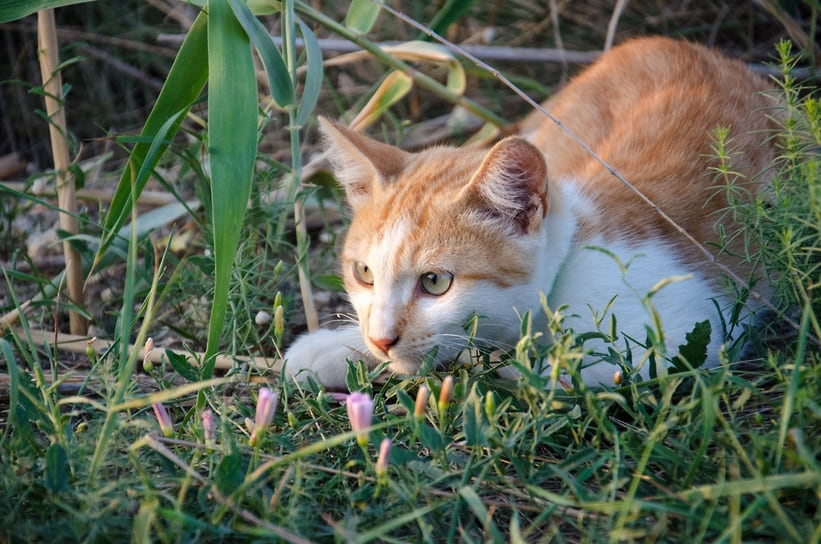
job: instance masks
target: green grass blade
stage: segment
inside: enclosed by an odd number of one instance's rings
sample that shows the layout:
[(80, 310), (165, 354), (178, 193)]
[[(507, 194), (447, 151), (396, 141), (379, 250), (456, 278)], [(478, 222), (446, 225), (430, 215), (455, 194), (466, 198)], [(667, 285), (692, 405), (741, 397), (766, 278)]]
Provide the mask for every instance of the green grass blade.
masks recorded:
[(41, 10), (88, 2), (92, 0), (4, 0), (0, 5), (0, 23), (4, 23), (20, 19)]
[[(468, 12), (474, 3), (474, 0), (448, 0), (442, 8), (435, 15), (429, 26), (430, 30), (438, 34), (443, 35), (449, 26)], [(424, 40), (426, 35), (419, 38)]]
[(306, 63), (307, 71), (304, 88), (300, 105), (297, 114), (296, 122), (298, 127), (303, 127), (307, 122), (317, 103), (321, 89), (323, 78), (323, 59), (321, 49), (315, 34), (310, 29), (301, 19), (297, 19), (305, 46), (307, 58)]
[(228, 0), (235, 17), (247, 34), (260, 56), (265, 67), (272, 98), (279, 108), (284, 109), (295, 104), (296, 100), (292, 81), (284, 60), (269, 34), (262, 24), (253, 14), (247, 5), (239, 0)]
[(0, 337), (0, 350), (3, 354), (7, 364), (7, 369), (9, 377), (8, 406), (7, 423), (3, 431), (4, 439), (13, 427), (19, 427), (17, 420), (17, 406), (19, 399), (18, 389), (20, 383), (17, 362), (10, 344), (4, 339)]
[[(206, 355), (206, 366), (217, 351), (228, 299), (230, 275), (250, 192), (256, 149), (257, 125), (257, 99), (256, 82), (249, 39), (226, 0), (210, 0), (209, 5), (208, 30), (209, 74), (209, 132), (208, 136), (212, 181), (212, 218), (215, 264), (215, 289), (210, 318)], [(203, 376), (207, 378), (209, 373), (205, 370)]]
[[(150, 161), (148, 155), (153, 143), (137, 143), (132, 151), (128, 164), (124, 170), (105, 219), (105, 232), (95, 262), (99, 260), (109, 246), (129, 215), (132, 204), (132, 187), (131, 181), (134, 170), (145, 169), (150, 172), (168, 145), (168, 141), (176, 133), (186, 112), (198, 97), (208, 77), (208, 64), (203, 53), (207, 48), (207, 16), (203, 11), (196, 20), (183, 43), (155, 104), (147, 119), (141, 134), (154, 140), (158, 138), (163, 127), (171, 117), (177, 116), (175, 121), (165, 129), (165, 136)], [(134, 198), (138, 197), (143, 187), (138, 185), (133, 190)]]

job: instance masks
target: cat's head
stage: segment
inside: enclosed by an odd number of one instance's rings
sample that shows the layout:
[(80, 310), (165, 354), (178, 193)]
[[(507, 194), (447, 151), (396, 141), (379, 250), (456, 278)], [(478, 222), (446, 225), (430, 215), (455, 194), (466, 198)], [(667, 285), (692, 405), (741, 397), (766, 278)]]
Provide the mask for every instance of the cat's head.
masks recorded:
[(466, 348), (469, 335), (464, 328), (474, 315), (480, 316), (476, 344), (507, 350), (518, 340), (519, 320), (513, 307), (523, 310), (538, 303), (538, 296), (529, 285), (533, 277), (541, 224), (547, 209), (547, 173), (543, 156), (534, 146), (519, 138), (506, 138), (490, 149), (438, 147), (412, 154), (365, 137), (324, 119), (322, 129), (334, 174), (345, 190), (353, 215), (343, 250), (341, 263), (346, 289), (358, 316), (364, 343), (378, 360), (391, 361), (390, 370), (402, 374), (414, 374), (427, 354), (437, 347), (437, 362), (451, 360)]

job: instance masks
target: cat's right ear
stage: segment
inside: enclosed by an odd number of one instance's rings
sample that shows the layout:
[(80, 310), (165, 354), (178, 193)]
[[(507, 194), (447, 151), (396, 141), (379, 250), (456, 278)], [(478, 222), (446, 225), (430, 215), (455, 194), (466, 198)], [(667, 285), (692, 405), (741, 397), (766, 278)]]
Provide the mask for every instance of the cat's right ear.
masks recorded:
[(401, 173), (407, 164), (409, 154), (401, 149), (371, 139), (355, 132), (343, 125), (323, 117), (319, 118), (321, 131), (325, 139), (325, 146), (334, 176), (345, 190), (349, 204), (354, 208), (369, 199), (377, 186), (388, 183)]

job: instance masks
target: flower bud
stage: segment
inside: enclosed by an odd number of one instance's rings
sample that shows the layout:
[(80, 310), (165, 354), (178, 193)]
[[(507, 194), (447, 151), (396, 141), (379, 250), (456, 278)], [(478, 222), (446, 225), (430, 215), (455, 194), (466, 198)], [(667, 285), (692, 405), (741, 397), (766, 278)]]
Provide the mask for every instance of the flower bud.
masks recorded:
[(284, 321), (284, 307), (280, 305), (276, 307), (274, 317), (274, 331), (275, 337), (279, 343), (284, 333), (285, 326)]
[(259, 392), (255, 418), (253, 424), (254, 428), (249, 443), (253, 446), (257, 441), (265, 431), (271, 422), (278, 403), (278, 395), (266, 387), (262, 387)]
[(391, 447), (391, 438), (384, 438), (380, 444), (379, 452), (375, 468), (377, 477), (384, 478), (387, 473), (388, 463), (389, 465), (389, 458)]
[(496, 411), (496, 400), (493, 391), (489, 391), (485, 397), (485, 405), (484, 407), (485, 413), (488, 418), (488, 420), (493, 421), (493, 417)]
[(208, 447), (213, 447), (215, 440), (215, 428), (212, 410), (209, 408), (204, 410), (201, 414), (205, 442)]
[(173, 423), (167, 410), (162, 403), (153, 403), (152, 406), (161, 429), (164, 436), (169, 437), (173, 436), (174, 432), (173, 427)]
[(454, 381), (452, 375), (449, 375), (444, 378), (438, 399), (439, 414), (443, 414), (452, 400), (453, 398), (453, 385)]
[(359, 392), (353, 392), (348, 397), (346, 403), (347, 414), (353, 431), (357, 433), (357, 440), (361, 447), (367, 446), (368, 436), (367, 428), (371, 425), (373, 413), (374, 405), (373, 401), (368, 394)]
[(415, 399), (414, 415), (417, 420), (420, 420), (424, 418), (429, 396), (429, 390), (426, 385), (422, 384), (419, 388), (417, 392), (416, 401)]

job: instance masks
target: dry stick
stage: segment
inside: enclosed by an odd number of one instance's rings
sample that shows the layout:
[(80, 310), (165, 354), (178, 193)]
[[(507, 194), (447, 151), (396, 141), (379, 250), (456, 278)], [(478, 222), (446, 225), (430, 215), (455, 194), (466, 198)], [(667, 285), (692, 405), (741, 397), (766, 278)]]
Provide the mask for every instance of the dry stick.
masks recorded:
[(163, 81), (150, 76), (145, 72), (134, 67), (99, 49), (88, 46), (79, 48), (79, 51), (87, 56), (95, 58), (109, 65), (115, 70), (123, 73), (155, 91), (161, 91), (163, 87)]
[[(107, 340), (89, 336), (60, 333), (54, 334), (53, 332), (35, 329), (29, 329), (28, 334), (35, 343), (52, 346), (62, 351), (81, 354), (86, 353), (89, 347), (99, 354), (110, 350), (116, 343), (112, 340)], [(248, 364), (258, 370), (263, 371), (267, 370), (277, 373), (281, 373), (282, 361), (263, 357), (234, 357), (223, 355), (217, 355), (215, 364), (215, 368), (226, 370), (233, 368), (236, 363)], [(166, 351), (170, 351), (177, 355), (185, 357), (190, 364), (197, 365), (204, 359), (204, 353), (190, 352), (179, 350), (167, 350), (157, 346), (151, 352), (147, 359), (156, 364), (162, 364)], [(139, 351), (138, 360), (145, 360), (143, 347), (129, 344), (129, 354), (135, 350)], [(15, 334), (23, 339), (28, 337), (25, 331), (16, 330)]]
[[(522, 63), (551, 63), (564, 62), (578, 64), (588, 64), (593, 62), (601, 55), (601, 51), (581, 51), (550, 48), (512, 47), (496, 45), (472, 44), (464, 44), (460, 46), (466, 51), (481, 58), (498, 61)], [(351, 53), (365, 50), (361, 46), (351, 40), (345, 39), (319, 38), (318, 42), (323, 52), (346, 53)], [(157, 38), (157, 42), (180, 44), (183, 40), (185, 35), (169, 34), (160, 34)], [(380, 48), (399, 45), (407, 42), (393, 41), (381, 41), (373, 43)], [(294, 40), (296, 48), (304, 48), (304, 43), (303, 39), (298, 38)], [(281, 47), (282, 38), (274, 35), (272, 38), (277, 46)]]
[(550, 0), (549, 5), (551, 22), (553, 27), (554, 38), (557, 49), (563, 53), (560, 61), (562, 69), (560, 81), (563, 83), (568, 79), (568, 62), (565, 55), (565, 50), (561, 34), (559, 23), (559, 10), (557, 0)]
[[(175, 58), (177, 54), (177, 50), (170, 48), (148, 44), (128, 39), (75, 30), (71, 29), (61, 28), (56, 30), (58, 40), (66, 42), (93, 42), (136, 51), (141, 51), (171, 58)], [(36, 33), (37, 29), (35, 26), (17, 23), (5, 23), (0, 25), (0, 30), (6, 30), (30, 33)], [(178, 43), (183, 43), (181, 38)]]
[[(78, 223), (74, 216), (76, 212), (76, 204), (73, 179), (68, 175), (69, 155), (66, 141), (67, 127), (64, 108), (61, 77), (57, 68), (59, 63), (54, 14), (52, 8), (38, 12), (38, 41), (41, 71), (45, 93), (44, 100), (49, 121), (49, 128), (52, 151), (57, 180), (58, 206), (67, 213), (60, 213), (60, 228), (71, 236), (79, 233)], [(66, 259), (66, 273), (69, 298), (77, 305), (82, 306), (83, 298), (82, 262), (79, 254), (66, 239), (63, 243), (63, 248)], [(87, 322), (77, 311), (69, 311), (71, 334), (84, 334), (87, 329)]]
[(608, 23), (607, 33), (604, 48), (605, 52), (610, 50), (613, 44), (614, 39), (619, 20), (628, 0), (618, 0)]
[[(582, 148), (587, 153), (628, 189), (637, 196), (699, 250), (705, 256), (706, 260), (718, 268), (735, 282), (747, 289), (750, 296), (778, 314), (782, 313), (773, 303), (756, 291), (745, 281), (727, 266), (717, 260), (716, 256), (655, 204), (652, 200), (639, 190), (596, 153), (563, 123), (520, 89), (505, 76), (501, 72), (467, 52), (459, 46), (451, 42), (404, 14), (387, 5), (380, 0), (372, 0), (384, 9), (406, 23), (436, 40), (455, 52), (463, 56), (493, 76), (554, 123)], [(780, 315), (782, 319), (797, 331), (801, 329), (800, 325), (792, 319), (785, 315)], [(821, 340), (808, 332), (808, 338), (817, 345), (821, 346)]]

